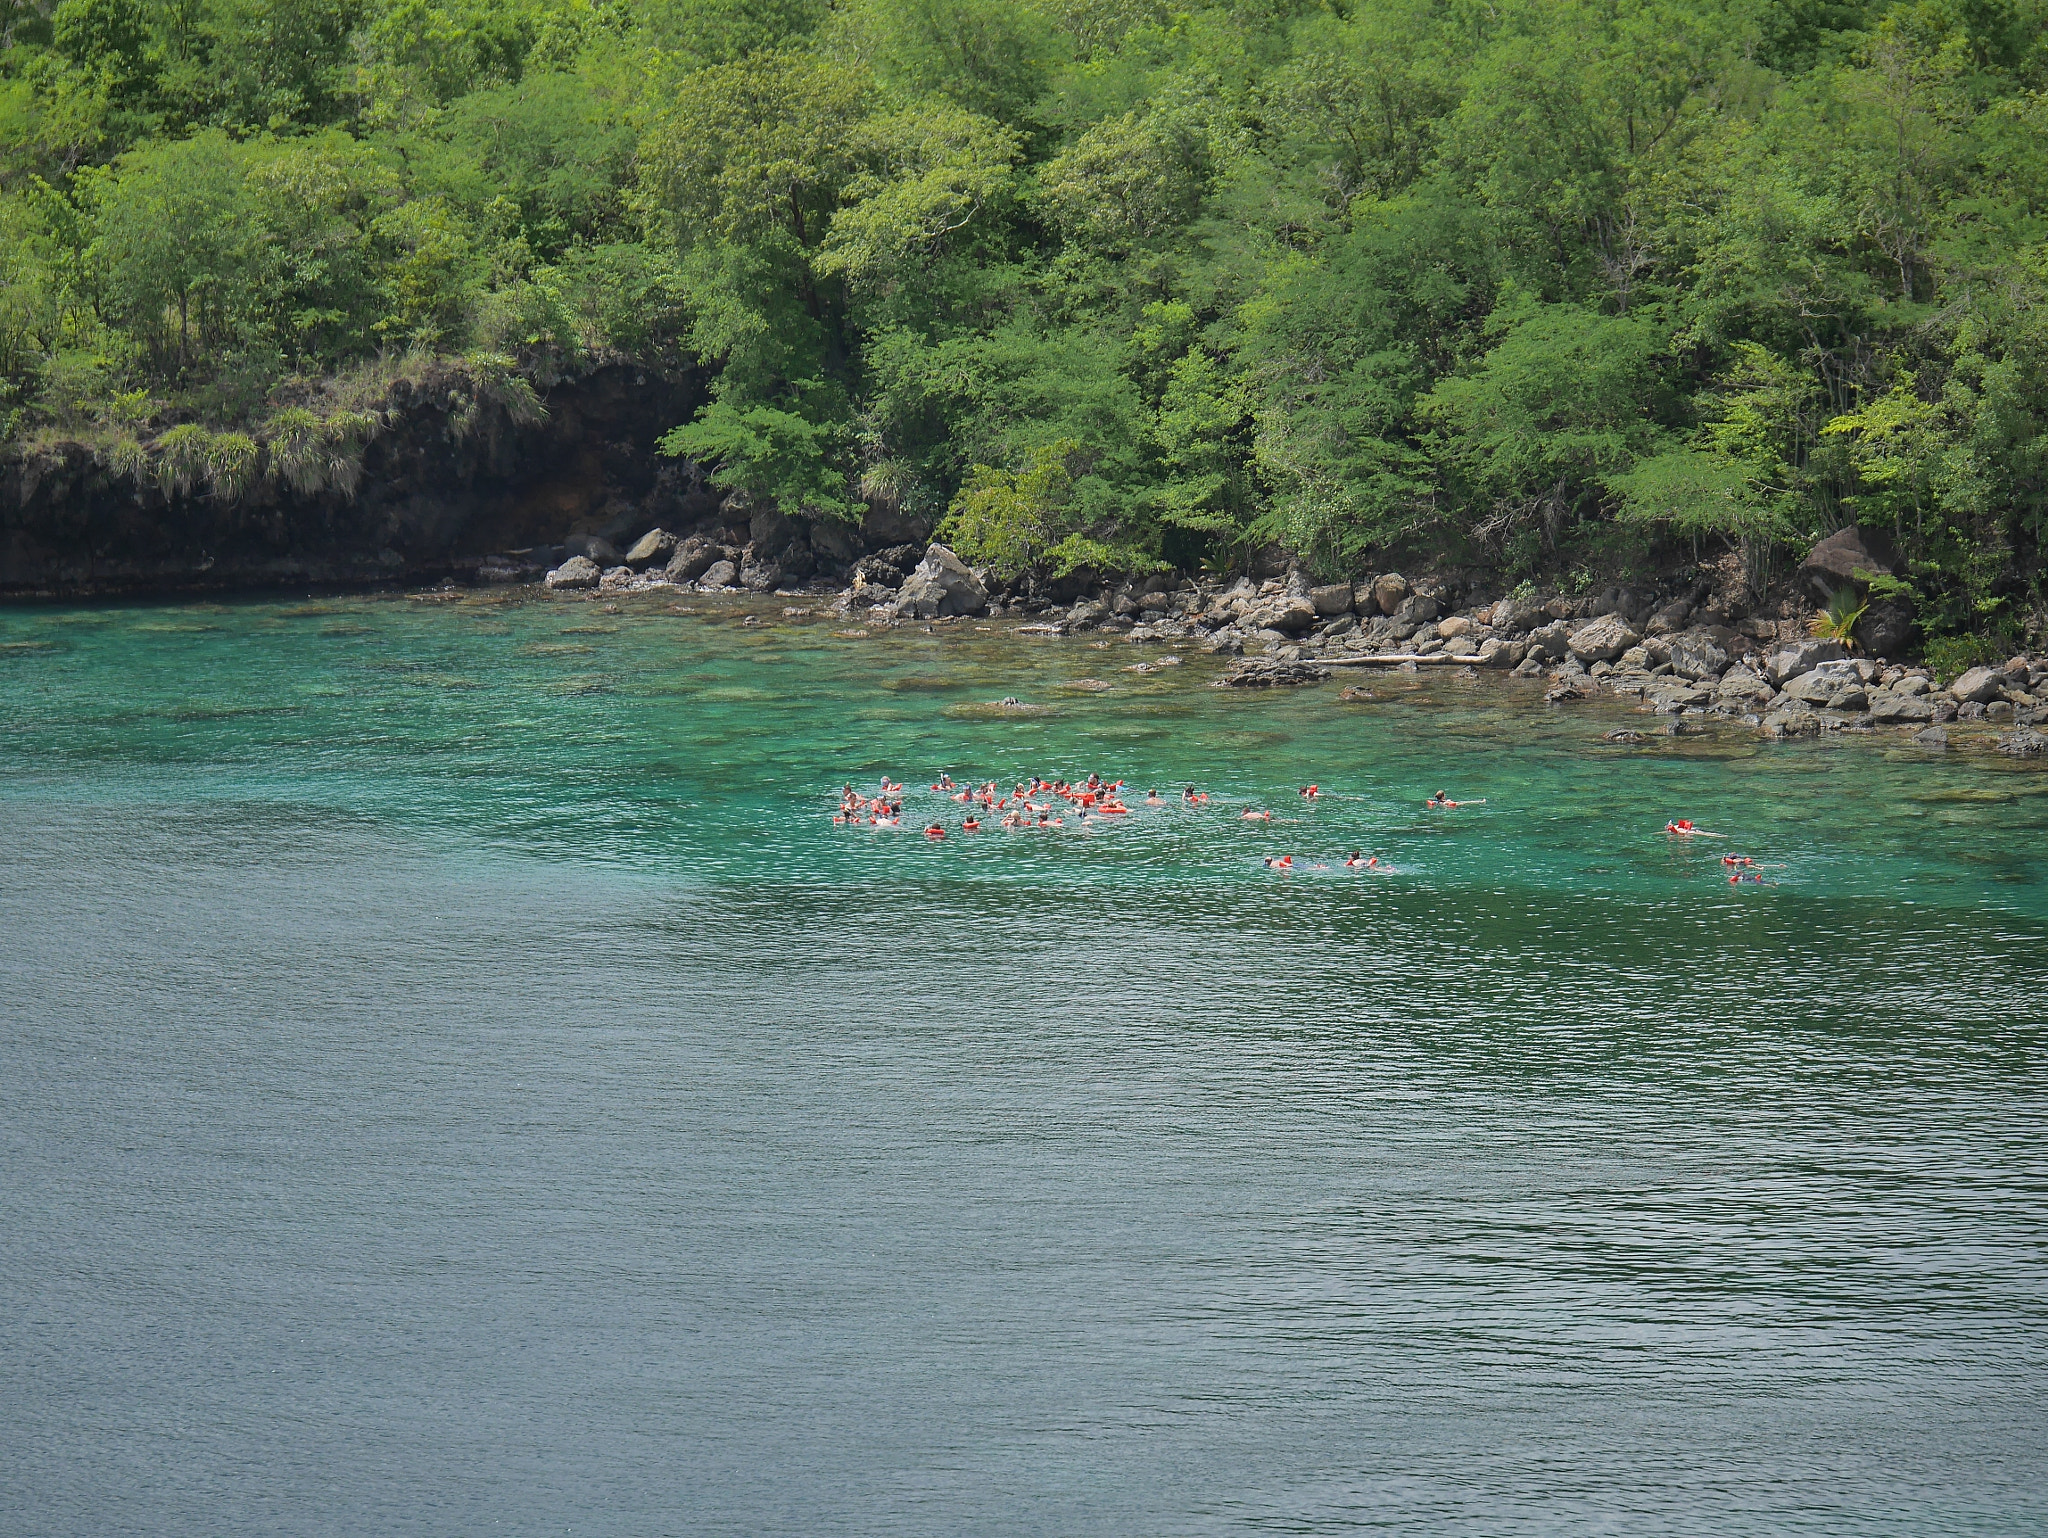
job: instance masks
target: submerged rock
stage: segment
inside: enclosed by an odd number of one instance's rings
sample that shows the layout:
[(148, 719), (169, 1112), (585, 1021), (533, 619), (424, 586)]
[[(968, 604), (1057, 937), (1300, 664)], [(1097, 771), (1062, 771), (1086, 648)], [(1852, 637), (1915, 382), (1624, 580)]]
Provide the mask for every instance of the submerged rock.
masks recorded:
[(1998, 739), (1997, 745), (2000, 752), (2016, 757), (2033, 758), (2048, 755), (2048, 736), (2029, 727), (2023, 727)]
[(1214, 682), (1214, 687), (1247, 688), (1303, 685), (1323, 681), (1330, 676), (1328, 668), (1310, 661), (1274, 657), (1242, 659)]

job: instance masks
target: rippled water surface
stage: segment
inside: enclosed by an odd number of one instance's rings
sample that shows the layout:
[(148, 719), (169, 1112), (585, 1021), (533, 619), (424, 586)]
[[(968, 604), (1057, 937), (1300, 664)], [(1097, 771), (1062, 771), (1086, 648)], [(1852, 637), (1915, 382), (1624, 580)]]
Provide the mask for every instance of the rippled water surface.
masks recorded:
[[(1210, 658), (1141, 676), (1135, 650), (976, 629), (840, 637), (831, 622), (728, 607), (373, 598), (0, 611), (0, 1290), (0, 1529), (24, 1533), (1200, 1534), (1233, 1532), (2014, 1533), (2048, 1531), (2047, 772), (1966, 754), (1929, 760), (1901, 738), (1760, 746), (1742, 732), (1610, 746), (1603, 706), (1552, 712), (1494, 680), (1374, 680), (1375, 702), (1209, 690)], [(832, 826), (836, 787), (893, 772), (918, 791), (943, 769), (961, 777), (1095, 771), (1217, 798), (1057, 832), (925, 838)], [(1730, 838), (1686, 847), (1658, 831), (1677, 815)], [(1722, 852), (1761, 860), (1766, 884), (1727, 885)], [(1336, 863), (1357, 847), (1391, 867), (1363, 876)], [(1425, 812), (1436, 787), (1485, 804)], [(910, 820), (959, 809), (923, 792)]]

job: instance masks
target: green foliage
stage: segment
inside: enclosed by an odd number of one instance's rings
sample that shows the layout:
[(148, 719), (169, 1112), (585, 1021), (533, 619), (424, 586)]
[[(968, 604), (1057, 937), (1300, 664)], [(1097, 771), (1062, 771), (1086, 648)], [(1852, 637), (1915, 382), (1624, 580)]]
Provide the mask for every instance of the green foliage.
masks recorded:
[(1869, 599), (1852, 586), (1835, 590), (1825, 608), (1808, 621), (1809, 632), (1818, 639), (1838, 641), (1853, 648), (1855, 644), (1854, 632), (1868, 610)]
[(859, 510), (847, 495), (847, 476), (834, 462), (843, 433), (829, 424), (818, 423), (801, 414), (767, 405), (741, 405), (724, 400), (714, 401), (694, 423), (672, 429), (659, 443), (664, 454), (691, 457), (713, 465), (712, 482), (751, 499), (815, 517), (855, 518)]
[(602, 361), (708, 372), (708, 406), (663, 441), (745, 500), (846, 517), (871, 502), (939, 521), (981, 559), (1019, 573), (1229, 560), (1276, 539), (1331, 576), (1428, 555), (1601, 577), (1672, 541), (1739, 547), (1759, 588), (1779, 555), (1854, 522), (1897, 543), (1928, 635), (1980, 634), (2043, 602), (2039, 571), (2048, 518), (2048, 98), (2040, 0), (1377, 1), (1372, 6), (1082, 0), (61, 0), (16, 6), (0, 37), (0, 431), (17, 440), (74, 436), (123, 472), (210, 497), (348, 491), (380, 390), (413, 373), (453, 392), (452, 429), (539, 411), (538, 388)]

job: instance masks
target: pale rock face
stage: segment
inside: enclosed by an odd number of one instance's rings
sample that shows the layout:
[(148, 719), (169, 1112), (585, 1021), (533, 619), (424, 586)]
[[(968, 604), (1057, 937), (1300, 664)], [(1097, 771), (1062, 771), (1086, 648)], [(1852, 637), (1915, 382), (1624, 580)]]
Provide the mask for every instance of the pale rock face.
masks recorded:
[(578, 590), (596, 588), (602, 579), (602, 569), (587, 556), (578, 555), (570, 558), (559, 567), (548, 572), (544, 579), (544, 585), (551, 590)]
[(676, 537), (659, 527), (649, 531), (631, 546), (623, 558), (623, 564), (635, 571), (639, 571), (651, 565), (665, 563), (673, 553), (677, 544)]
[(1669, 637), (1669, 658), (1674, 672), (1688, 679), (1699, 680), (1718, 677), (1728, 666), (1729, 658), (1727, 652), (1709, 636), (1697, 631), (1687, 631)]
[(984, 613), (988, 603), (988, 591), (950, 548), (932, 543), (920, 564), (906, 579), (897, 596), (898, 613), (905, 617), (923, 618)]
[(1985, 667), (1978, 667), (1967, 671), (1950, 686), (1949, 692), (1958, 701), (1964, 703), (1986, 703), (2000, 696), (2007, 682), (2004, 670)]
[(1796, 642), (1781, 649), (1771, 657), (1767, 671), (1772, 682), (1782, 688), (1790, 680), (1814, 669), (1823, 663), (1846, 659), (1846, 652), (1840, 642), (1829, 640), (1808, 640)]
[(1410, 588), (1407, 579), (1398, 573), (1390, 573), (1376, 578), (1371, 585), (1371, 593), (1374, 604), (1383, 615), (1394, 616), (1409, 596)]
[(1595, 620), (1577, 630), (1569, 639), (1568, 646), (1572, 654), (1582, 662), (1613, 661), (1640, 641), (1640, 637), (1620, 616), (1610, 615)]
[(1334, 584), (1310, 588), (1307, 595), (1318, 616), (1328, 618), (1351, 612), (1353, 604), (1353, 591), (1349, 584)]
[(1455, 639), (1470, 635), (1477, 627), (1472, 619), (1461, 616), (1450, 616), (1438, 622), (1438, 634), (1447, 639)]

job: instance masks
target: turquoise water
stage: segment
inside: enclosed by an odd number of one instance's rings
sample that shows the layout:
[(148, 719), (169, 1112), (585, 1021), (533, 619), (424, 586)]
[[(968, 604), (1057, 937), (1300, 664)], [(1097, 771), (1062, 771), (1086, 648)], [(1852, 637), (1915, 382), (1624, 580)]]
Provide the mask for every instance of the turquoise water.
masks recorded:
[[(2048, 1529), (2043, 981), (2048, 975), (2048, 773), (1974, 756), (1929, 759), (1896, 738), (1761, 745), (1739, 731), (1616, 747), (1601, 732), (1646, 718), (1452, 678), (1366, 681), (1379, 700), (1211, 690), (1212, 658), (1140, 676), (1137, 650), (963, 626), (842, 638), (830, 621), (733, 606), (385, 598), (0, 611), (0, 781), (10, 850), (0, 891), (1, 1517), (18, 1532), (1214, 1533), (1243, 1531), (2005, 1533)], [(922, 836), (832, 826), (837, 787), (891, 773), (918, 790), (944, 769), (961, 778), (1095, 772), (1216, 798), (1059, 833)], [(1724, 850), (1761, 860), (1769, 884), (1727, 885)], [(1686, 846), (1659, 831), (1680, 815), (1730, 838)], [(1352, 847), (1380, 855), (1387, 874), (1342, 870)], [(959, 809), (914, 792), (906, 822)], [(1436, 787), (1485, 805), (1424, 811)]]

